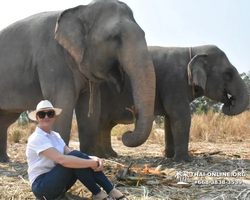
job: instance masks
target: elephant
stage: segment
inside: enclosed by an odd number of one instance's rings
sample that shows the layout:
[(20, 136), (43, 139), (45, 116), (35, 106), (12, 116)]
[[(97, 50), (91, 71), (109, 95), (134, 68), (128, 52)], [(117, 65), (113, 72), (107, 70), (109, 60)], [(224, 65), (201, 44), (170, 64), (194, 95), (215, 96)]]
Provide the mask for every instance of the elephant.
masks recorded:
[[(55, 106), (63, 109), (62, 113), (58, 118), (53, 128), (56, 132), (60, 133), (65, 142), (69, 142), (73, 111), (75, 110), (77, 121), (82, 121), (83, 112), (89, 112), (90, 117), (97, 115), (100, 104), (100, 91), (98, 85), (104, 81), (109, 81), (114, 83), (118, 91), (122, 93), (124, 82), (124, 74), (126, 73), (131, 81), (138, 118), (134, 131), (125, 132), (122, 139), (126, 145), (136, 146), (145, 142), (150, 133), (154, 116), (154, 96), (156, 85), (154, 67), (148, 50), (144, 32), (134, 19), (132, 10), (124, 3), (116, 0), (95, 0), (87, 5), (81, 5), (61, 11), (53, 11), (36, 14), (16, 22), (1, 30), (0, 35), (0, 127), (0, 161), (4, 162), (9, 160), (6, 152), (7, 148), (7, 128), (16, 121), (22, 112), (28, 110), (34, 110), (37, 103), (46, 98)], [(88, 110), (79, 103), (89, 91), (90, 97)], [(82, 126), (79, 124), (79, 132), (82, 133)]]
[[(154, 65), (156, 76), (156, 90), (154, 116), (164, 116), (165, 142), (164, 156), (172, 159), (175, 161), (181, 161), (188, 162), (194, 158), (188, 153), (189, 136), (191, 121), (190, 103), (197, 97), (205, 96), (217, 102), (223, 102), (222, 112), (227, 115), (236, 115), (241, 113), (246, 109), (249, 104), (249, 93), (246, 85), (240, 76), (237, 70), (229, 61), (225, 53), (214, 45), (206, 45), (189, 48), (183, 47), (148, 47)], [(79, 136), (81, 150), (88, 152), (93, 152), (100, 157), (117, 156), (111, 145), (111, 129), (118, 124), (130, 124), (135, 120), (132, 110), (134, 103), (131, 91), (131, 85), (129, 81), (126, 81), (123, 95), (119, 94), (115, 91), (112, 83), (104, 82), (100, 84), (101, 96), (101, 115), (96, 118), (90, 118), (86, 117), (81, 123), (86, 125), (87, 129), (83, 136)], [(94, 144), (88, 141), (91, 134), (95, 135), (98, 131), (98, 141)], [(87, 127), (87, 123), (92, 125)], [(86, 102), (81, 103), (86, 104)]]

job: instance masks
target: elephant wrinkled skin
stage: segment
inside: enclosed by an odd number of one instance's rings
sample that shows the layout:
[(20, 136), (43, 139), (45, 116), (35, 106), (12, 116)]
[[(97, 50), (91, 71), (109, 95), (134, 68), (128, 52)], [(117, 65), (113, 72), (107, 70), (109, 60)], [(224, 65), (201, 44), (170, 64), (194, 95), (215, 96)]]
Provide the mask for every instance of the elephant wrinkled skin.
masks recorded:
[[(130, 146), (141, 145), (149, 136), (153, 120), (154, 100), (155, 86), (155, 74), (153, 65), (148, 51), (144, 33), (134, 19), (131, 9), (125, 4), (116, 0), (96, 0), (87, 5), (82, 5), (62, 11), (40, 13), (19, 21), (7, 27), (0, 32), (0, 131), (0, 162), (8, 161), (8, 157), (6, 153), (7, 129), (19, 116), (24, 110), (33, 110), (42, 99), (48, 99), (55, 106), (63, 109), (62, 113), (58, 118), (53, 129), (61, 134), (67, 144), (69, 140), (73, 110), (76, 109), (77, 121), (83, 121), (82, 116), (93, 109), (92, 116), (97, 115), (100, 104), (100, 92), (96, 84), (105, 81), (109, 81), (114, 83), (119, 92), (122, 92), (124, 81), (124, 73), (128, 74), (132, 84), (133, 96), (138, 114), (138, 120), (134, 131), (125, 133), (123, 137), (126, 144)], [(89, 103), (89, 108), (85, 109), (80, 103), (90, 88), (91, 93)], [(79, 126), (79, 133), (83, 132), (85, 127)], [(134, 132), (138, 139), (131, 137)]]
[[(156, 76), (156, 97), (154, 115), (165, 116), (165, 157), (174, 158), (175, 161), (189, 161), (193, 159), (188, 152), (189, 135), (191, 120), (191, 116), (189, 104), (196, 98), (204, 95), (212, 100), (225, 103), (221, 111), (227, 115), (236, 115), (241, 113), (246, 109), (249, 104), (249, 95), (247, 87), (241, 78), (236, 69), (229, 61), (225, 53), (215, 46), (208, 45), (189, 48), (148, 47), (154, 64)], [(101, 115), (94, 119), (86, 119), (80, 123), (92, 123), (92, 127), (88, 127), (88, 132), (98, 132), (98, 142), (95, 144), (88, 143), (89, 138), (81, 136), (86, 141), (80, 140), (80, 144), (81, 150), (91, 153), (94, 152), (99, 156), (105, 157), (110, 156), (117, 156), (116, 152), (112, 148), (110, 134), (112, 128), (117, 124), (128, 124), (133, 122), (133, 114), (125, 108), (130, 108), (133, 104), (133, 98), (131, 92), (130, 83), (126, 82), (123, 95), (119, 94), (113, 89), (112, 84), (103, 83), (100, 85), (101, 91)]]

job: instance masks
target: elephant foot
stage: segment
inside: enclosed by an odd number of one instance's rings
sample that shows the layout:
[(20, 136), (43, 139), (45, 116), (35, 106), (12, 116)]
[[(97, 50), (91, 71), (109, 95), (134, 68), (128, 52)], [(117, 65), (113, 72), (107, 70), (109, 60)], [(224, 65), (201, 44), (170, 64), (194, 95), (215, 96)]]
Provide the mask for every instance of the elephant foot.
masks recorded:
[(9, 162), (9, 158), (6, 154), (5, 156), (0, 156), (0, 162)]
[(105, 152), (108, 157), (117, 157), (118, 156), (117, 152), (116, 152), (112, 149), (113, 150), (109, 150)]
[(100, 158), (108, 158), (108, 157), (104, 151), (95, 151), (96, 152), (92, 155), (99, 157)]
[(88, 152), (87, 150), (83, 151), (81, 151), (89, 155), (92, 155), (102, 158), (117, 157), (118, 156), (117, 152), (116, 152), (111, 148), (104, 148), (106, 149), (100, 148), (97, 148), (89, 150), (88, 148)]
[(94, 155), (98, 157), (100, 158), (104, 158), (107, 159), (109, 156), (103, 153), (98, 153)]
[(117, 151), (116, 153), (110, 145), (105, 145), (107, 146), (103, 145), (102, 150), (104, 154), (106, 154), (107, 157), (117, 157), (118, 156)]
[(174, 149), (167, 149), (163, 152), (163, 156), (169, 158), (174, 158), (175, 153)]
[(105, 154), (103, 152), (101, 148), (101, 150), (92, 148), (91, 149), (89, 148), (88, 150), (84, 148), (85, 149), (81, 149), (81, 153), (82, 152), (90, 156), (96, 156), (102, 158), (106, 158)]
[(177, 162), (190, 162), (194, 160), (194, 157), (189, 154), (177, 154), (179, 155), (175, 155), (173, 158), (174, 161)]

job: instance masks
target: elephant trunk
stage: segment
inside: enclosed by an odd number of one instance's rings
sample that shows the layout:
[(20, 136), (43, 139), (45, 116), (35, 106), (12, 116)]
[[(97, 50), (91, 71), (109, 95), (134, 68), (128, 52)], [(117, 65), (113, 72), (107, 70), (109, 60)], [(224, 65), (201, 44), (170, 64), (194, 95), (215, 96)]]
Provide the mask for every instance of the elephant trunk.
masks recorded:
[(238, 78), (239, 80), (237, 85), (238, 87), (233, 91), (226, 91), (226, 93), (228, 93), (233, 96), (229, 97), (231, 98), (227, 98), (227, 100), (223, 101), (224, 105), (223, 106), (222, 111), (224, 114), (232, 116), (233, 115), (237, 115), (245, 111), (249, 105), (249, 92), (247, 86), (244, 82), (239, 76)]
[(122, 139), (125, 146), (132, 147), (136, 147), (144, 143), (150, 135), (152, 127), (154, 114), (155, 89), (156, 88), (155, 73), (152, 61), (148, 52), (146, 44), (145, 45), (145, 50), (143, 54), (137, 54), (134, 52), (142, 52), (138, 50), (132, 51), (132, 54), (128, 55), (129, 64), (124, 69), (129, 76), (132, 87), (133, 96), (135, 109), (134, 113), (136, 118), (135, 127), (135, 131), (128, 131), (123, 134)]

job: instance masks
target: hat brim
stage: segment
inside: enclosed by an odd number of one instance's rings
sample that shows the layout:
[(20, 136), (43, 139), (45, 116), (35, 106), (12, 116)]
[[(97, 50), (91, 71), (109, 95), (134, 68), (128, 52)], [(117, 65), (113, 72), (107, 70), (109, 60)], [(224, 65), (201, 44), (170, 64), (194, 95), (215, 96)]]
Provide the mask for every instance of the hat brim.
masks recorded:
[(62, 111), (62, 109), (58, 108), (45, 108), (43, 109), (35, 110), (29, 113), (28, 115), (29, 119), (34, 120), (32, 121), (37, 121), (36, 118), (36, 116), (37, 112), (45, 110), (54, 110), (56, 115), (59, 115)]

